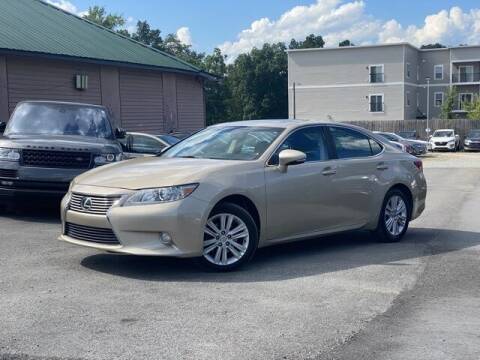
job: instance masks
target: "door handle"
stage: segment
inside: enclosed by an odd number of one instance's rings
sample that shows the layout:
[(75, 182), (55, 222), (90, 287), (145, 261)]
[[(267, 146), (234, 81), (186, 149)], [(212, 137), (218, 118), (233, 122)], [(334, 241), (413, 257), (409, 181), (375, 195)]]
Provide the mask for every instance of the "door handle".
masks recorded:
[(377, 166), (377, 170), (379, 170), (383, 171), (388, 169), (389, 168), (387, 164), (386, 166), (386, 164), (382, 162), (381, 164), (380, 162)]
[(337, 170), (335, 168), (327, 167), (322, 171), (322, 175), (327, 176), (335, 175), (337, 172)]

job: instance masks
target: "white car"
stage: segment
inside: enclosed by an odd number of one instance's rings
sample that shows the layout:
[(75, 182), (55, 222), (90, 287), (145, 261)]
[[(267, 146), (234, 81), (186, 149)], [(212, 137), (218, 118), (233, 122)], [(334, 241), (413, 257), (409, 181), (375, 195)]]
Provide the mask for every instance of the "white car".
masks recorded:
[(460, 135), (456, 134), (454, 129), (440, 129), (435, 131), (429, 141), (429, 146), (431, 151), (441, 150), (454, 151), (459, 150), (460, 146)]

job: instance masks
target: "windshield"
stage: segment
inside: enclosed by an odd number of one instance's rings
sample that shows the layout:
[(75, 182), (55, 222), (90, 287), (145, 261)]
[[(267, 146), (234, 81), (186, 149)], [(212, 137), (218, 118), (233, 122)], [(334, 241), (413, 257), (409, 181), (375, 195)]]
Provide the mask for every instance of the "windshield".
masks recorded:
[(435, 132), (433, 136), (436, 137), (453, 137), (453, 131), (448, 131), (442, 130), (444, 131), (435, 131)]
[(414, 131), (402, 131), (398, 133), (399, 136), (403, 138), (410, 139), (415, 139), (416, 135), (416, 132)]
[(377, 134), (385, 138), (390, 141), (395, 141), (397, 142), (401, 140), (399, 137), (393, 134), (387, 133), (379, 133)]
[(113, 138), (113, 133), (106, 112), (101, 108), (70, 104), (38, 103), (23, 103), (18, 106), (14, 112), (5, 132), (5, 135), (69, 135), (86, 136), (100, 138)]
[(180, 141), (177, 137), (169, 135), (157, 135), (156, 137), (165, 142), (169, 145), (171, 145), (175, 144)]
[(480, 138), (480, 130), (473, 130), (469, 132), (468, 137), (473, 138)]
[(284, 129), (279, 128), (240, 126), (221, 126), (208, 128), (192, 136), (173, 146), (162, 155), (162, 157), (171, 158), (179, 157), (190, 158), (214, 159), (231, 160), (254, 160), (259, 158), (272, 143), (282, 132)]

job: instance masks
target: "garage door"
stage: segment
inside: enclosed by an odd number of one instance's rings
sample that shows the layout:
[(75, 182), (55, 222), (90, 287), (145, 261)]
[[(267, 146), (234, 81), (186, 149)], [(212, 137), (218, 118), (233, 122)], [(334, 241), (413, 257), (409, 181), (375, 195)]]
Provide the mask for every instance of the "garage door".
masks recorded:
[(121, 126), (128, 131), (134, 131), (158, 134), (164, 132), (163, 103), (163, 95), (162, 74), (146, 71), (120, 70), (120, 77)]

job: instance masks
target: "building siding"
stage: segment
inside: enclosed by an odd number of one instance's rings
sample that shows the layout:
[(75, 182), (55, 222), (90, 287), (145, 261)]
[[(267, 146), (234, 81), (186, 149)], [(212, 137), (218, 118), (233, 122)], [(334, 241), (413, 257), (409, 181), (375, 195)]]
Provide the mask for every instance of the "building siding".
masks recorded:
[[(128, 131), (146, 132), (154, 134), (166, 132), (186, 132), (195, 131), (205, 126), (205, 108), (203, 98), (203, 83), (195, 76), (168, 72), (101, 65), (71, 61), (53, 60), (40, 57), (0, 55), (0, 121), (7, 121), (18, 102), (28, 100), (41, 100), (79, 102), (106, 106), (111, 114), (116, 126), (123, 127)], [(74, 79), (77, 74), (88, 75), (88, 90), (75, 90)]]
[[(7, 61), (9, 112), (12, 113), (17, 103), (21, 101), (30, 100), (41, 100), (62, 101), (81, 102), (95, 104), (102, 104), (100, 81), (100, 68), (94, 65), (79, 63), (68, 63), (60, 61), (56, 61), (8, 56)], [(79, 91), (74, 88), (74, 76), (77, 74), (88, 74), (88, 89)]]

